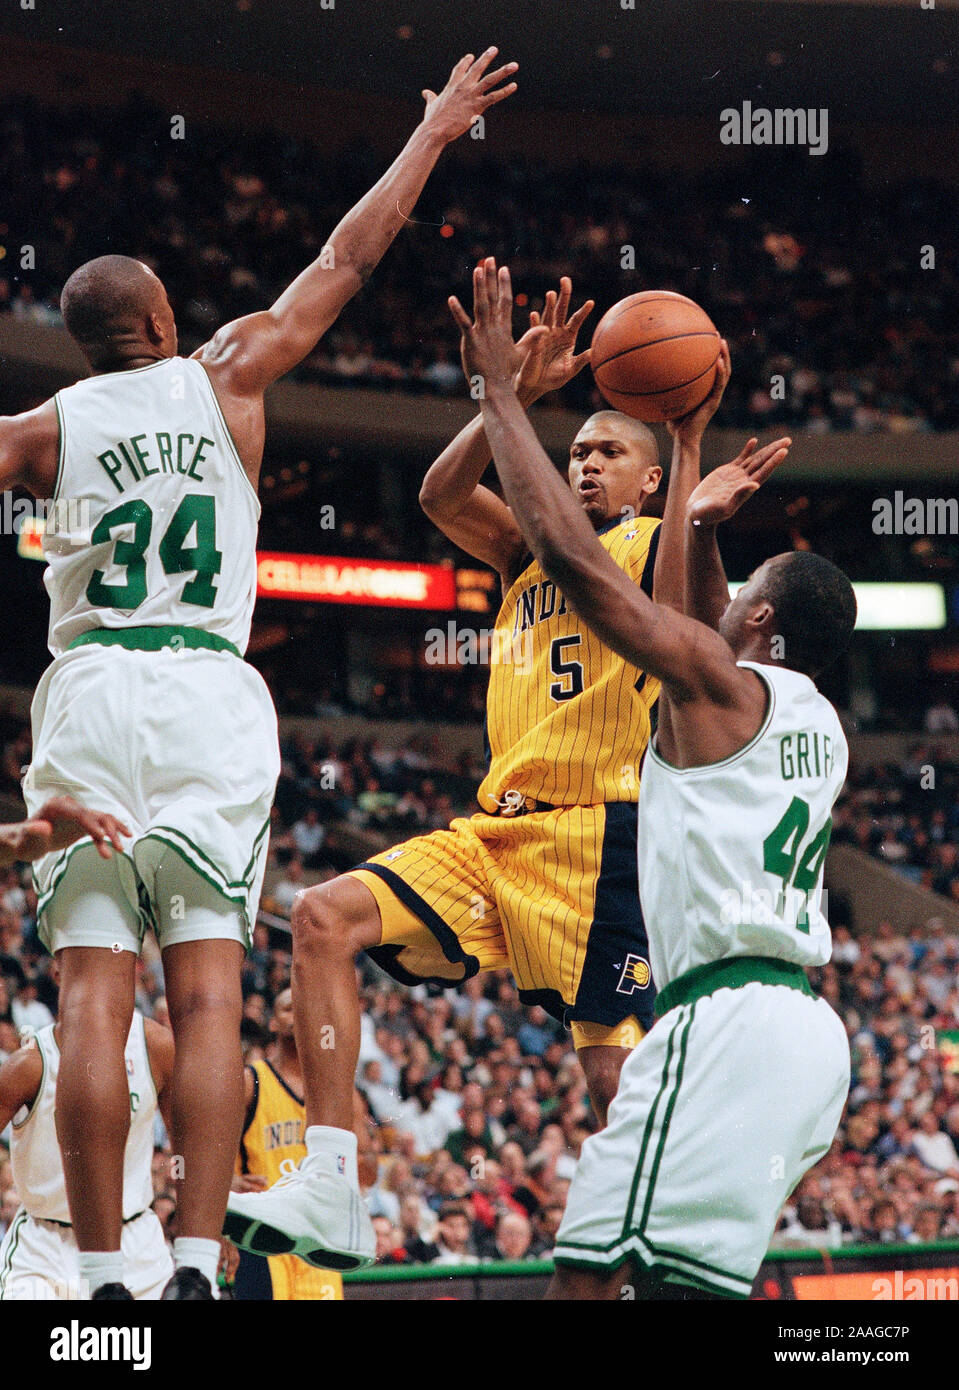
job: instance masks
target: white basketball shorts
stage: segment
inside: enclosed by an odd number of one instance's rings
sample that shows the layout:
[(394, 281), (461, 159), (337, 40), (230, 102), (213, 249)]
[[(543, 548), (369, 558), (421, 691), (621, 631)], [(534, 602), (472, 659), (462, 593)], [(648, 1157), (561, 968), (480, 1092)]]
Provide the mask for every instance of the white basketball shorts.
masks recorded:
[(101, 946), (138, 952), (145, 927), (153, 926), (161, 948), (179, 941), (224, 937), (248, 944), (258, 904), (268, 850), (269, 816), (280, 766), (276, 715), (267, 687), (257, 671), (231, 652), (194, 649), (129, 650), (120, 646), (86, 645), (64, 653), (43, 674), (32, 704), (34, 756), (24, 782), (24, 795), (31, 815), (51, 796), (66, 792), (90, 808), (116, 814), (133, 832), (122, 853), (104, 861), (88, 837), (35, 863), (40, 936), (51, 953), (65, 946)]
[[(0, 1301), (75, 1300), (88, 1298), (89, 1292), (81, 1287), (79, 1253), (72, 1228), (33, 1218), (22, 1207), (15, 1216), (0, 1246)], [(123, 1224), (121, 1242), (124, 1261), (124, 1282), (135, 1299), (158, 1300), (166, 1283), (173, 1274), (173, 1260), (158, 1218), (151, 1209)]]
[(806, 1170), (827, 1152), (836, 1131), (849, 1088), (850, 1056), (844, 1025), (827, 1003), (790, 986), (754, 982), (723, 989), (669, 1009), (626, 1059), (606, 1128), (585, 1141), (554, 1250), (556, 1264), (603, 1273), (631, 1259), (654, 1277), (695, 1286), (722, 1295), (748, 1298), (783, 1204)]

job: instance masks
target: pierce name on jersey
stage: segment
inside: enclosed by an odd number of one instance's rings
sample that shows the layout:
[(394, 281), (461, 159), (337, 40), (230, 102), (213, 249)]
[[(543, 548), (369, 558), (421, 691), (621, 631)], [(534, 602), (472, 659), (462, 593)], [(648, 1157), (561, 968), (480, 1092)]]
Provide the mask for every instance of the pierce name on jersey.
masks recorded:
[[(181, 432), (175, 435), (165, 431), (157, 431), (149, 437), (141, 433), (124, 440), (118, 440), (115, 445), (97, 456), (97, 460), (103, 467), (119, 492), (125, 492), (128, 484), (159, 473), (182, 474), (202, 484), (205, 480), (196, 468), (205, 461), (206, 451), (216, 447), (216, 441), (191, 432)], [(154, 467), (151, 458), (156, 460)]]
[(44, 532), (45, 580), (51, 603), (49, 646), (58, 657), (83, 633), (98, 628), (191, 626), (226, 640), (243, 653), (248, 641), (256, 589), (256, 537), (261, 507), (239, 457), (207, 373), (197, 360), (173, 357), (136, 369), (92, 376), (55, 395), (60, 431), (60, 455), (55, 499), (58, 516), (74, 514), (62, 501), (82, 499), (83, 527), (54, 527)]

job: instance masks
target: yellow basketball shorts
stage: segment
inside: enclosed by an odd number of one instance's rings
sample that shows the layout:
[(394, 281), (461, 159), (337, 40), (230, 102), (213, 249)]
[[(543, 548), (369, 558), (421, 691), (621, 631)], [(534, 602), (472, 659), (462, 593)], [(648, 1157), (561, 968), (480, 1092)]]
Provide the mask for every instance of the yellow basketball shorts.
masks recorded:
[(375, 896), (382, 921), (382, 942), (366, 953), (398, 982), (454, 986), (480, 971), (510, 968), (524, 1004), (538, 1004), (565, 1024), (584, 1021), (612, 1028), (633, 1016), (646, 1029), (652, 1026), (654, 997), (646, 932), (640, 907), (637, 876), (636, 803), (612, 804), (555, 808), (510, 818), (481, 814), (452, 821), (450, 828), (414, 838), (361, 864), (352, 872)]

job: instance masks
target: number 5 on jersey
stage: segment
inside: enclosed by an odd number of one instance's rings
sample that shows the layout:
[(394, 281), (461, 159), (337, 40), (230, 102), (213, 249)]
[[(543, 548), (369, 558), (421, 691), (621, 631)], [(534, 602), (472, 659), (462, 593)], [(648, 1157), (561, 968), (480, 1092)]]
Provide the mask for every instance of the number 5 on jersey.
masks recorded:
[(579, 633), (566, 637), (559, 637), (553, 640), (550, 647), (550, 672), (559, 679), (550, 684), (549, 691), (551, 698), (558, 702), (570, 700), (581, 694), (584, 688), (583, 663), (574, 659), (565, 659), (565, 648), (578, 648), (582, 642), (582, 637)]

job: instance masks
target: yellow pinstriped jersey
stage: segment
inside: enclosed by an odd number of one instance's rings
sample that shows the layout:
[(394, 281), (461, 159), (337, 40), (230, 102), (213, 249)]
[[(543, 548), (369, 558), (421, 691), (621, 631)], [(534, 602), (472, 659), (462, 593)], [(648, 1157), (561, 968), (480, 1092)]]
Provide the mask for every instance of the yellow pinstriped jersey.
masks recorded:
[[(264, 1176), (270, 1187), (306, 1157), (305, 1133), (306, 1123), (305, 1105), (265, 1059), (250, 1064), (255, 1078), (253, 1099), (246, 1119), (236, 1166), (237, 1173)], [(294, 1255), (268, 1257), (273, 1300), (343, 1300), (342, 1279), (338, 1273), (314, 1268)]]
[[(491, 767), (477, 794), (482, 809), (493, 812), (509, 791), (557, 806), (584, 805), (638, 800), (639, 768), (649, 738), (652, 709), (661, 684), (608, 649), (566, 604), (565, 598), (532, 559), (508, 590), (495, 623), (487, 704), (487, 729)], [(609, 523), (597, 536), (612, 559), (650, 595), (659, 520), (640, 517)]]
[(250, 1115), (241, 1140), (237, 1171), (265, 1177), (271, 1186), (306, 1156), (305, 1133), (306, 1122), (304, 1105), (266, 1060), (259, 1060), (250, 1065), (256, 1081)]

